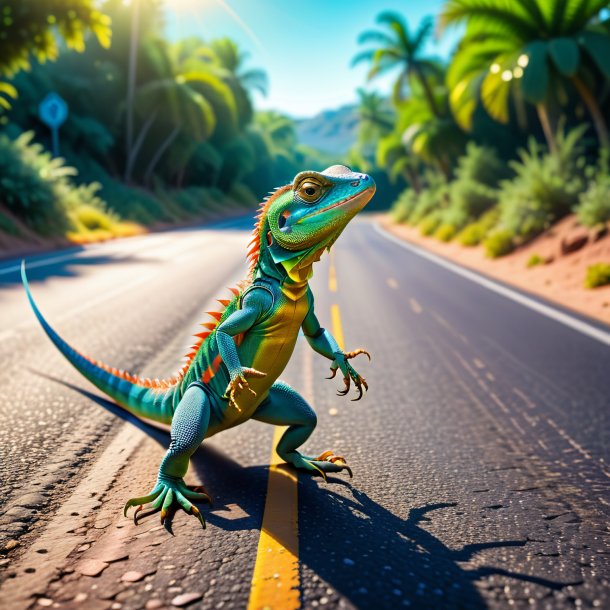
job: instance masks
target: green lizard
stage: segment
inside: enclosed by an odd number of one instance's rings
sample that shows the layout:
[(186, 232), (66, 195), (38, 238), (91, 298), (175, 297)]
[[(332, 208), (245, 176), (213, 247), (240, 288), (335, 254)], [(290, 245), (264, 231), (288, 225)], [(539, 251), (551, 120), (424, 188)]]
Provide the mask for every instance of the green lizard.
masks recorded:
[(232, 300), (220, 300), (224, 311), (211, 313), (213, 321), (203, 324), (206, 330), (199, 334), (185, 365), (173, 378), (161, 381), (140, 378), (87, 357), (68, 345), (48, 324), (34, 302), (22, 263), (22, 279), (33, 311), (52, 342), (79, 372), (128, 411), (140, 417), (171, 425), (171, 443), (160, 465), (156, 484), (148, 494), (128, 500), (124, 510), (137, 505), (133, 520), (161, 511), (161, 522), (170, 522), (179, 508), (196, 516), (205, 528), (205, 519), (193, 502), (211, 500), (203, 487), (189, 487), (184, 482), (190, 458), (205, 438), (251, 419), (288, 427), (277, 446), (278, 455), (296, 468), (317, 473), (351, 471), (343, 458), (329, 450), (316, 457), (305, 456), (297, 450), (310, 436), (316, 425), (316, 414), (308, 403), (292, 388), (278, 379), (290, 359), (301, 328), (312, 349), (331, 360), (331, 379), (340, 369), (345, 386), (338, 394), (347, 395), (352, 380), (358, 391), (358, 401), (368, 386), (348, 361), (359, 354), (370, 356), (363, 348), (344, 353), (329, 332), (320, 326), (314, 310), (314, 300), (308, 281), (312, 275), (312, 266), (333, 244), (351, 219), (368, 203), (375, 191), (374, 181), (368, 175), (354, 172), (343, 166), (333, 166), (322, 172), (307, 171), (299, 173), (290, 184), (278, 189), (262, 203), (249, 252), (250, 268), (248, 278), (235, 288)]

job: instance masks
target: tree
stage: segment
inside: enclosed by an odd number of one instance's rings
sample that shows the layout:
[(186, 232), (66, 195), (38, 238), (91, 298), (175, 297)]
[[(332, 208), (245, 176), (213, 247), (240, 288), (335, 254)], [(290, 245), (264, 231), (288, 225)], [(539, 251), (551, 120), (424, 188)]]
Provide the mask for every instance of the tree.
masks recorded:
[(550, 149), (556, 151), (554, 116), (550, 109), (561, 85), (567, 81), (571, 83), (590, 113), (601, 144), (606, 147), (610, 144), (607, 127), (594, 93), (596, 73), (610, 79), (610, 38), (605, 30), (595, 22), (601, 10), (610, 4), (607, 0), (514, 0), (510, 3), (499, 0), (447, 0), (440, 18), (441, 27), (462, 23), (466, 23), (466, 31), (450, 66), (446, 82), (451, 92), (450, 101), (452, 110), (459, 124), (467, 130), (471, 127), (472, 115), (479, 99), (489, 114), (497, 120), (506, 123), (509, 119), (511, 95), (517, 101), (522, 98), (535, 106)]
[(438, 105), (435, 92), (431, 83), (439, 74), (438, 63), (423, 55), (425, 45), (431, 33), (433, 24), (431, 19), (424, 19), (415, 33), (410, 32), (407, 24), (401, 16), (393, 12), (383, 12), (377, 18), (377, 23), (385, 26), (390, 31), (372, 30), (363, 32), (358, 39), (359, 44), (372, 43), (379, 46), (361, 52), (353, 58), (352, 66), (365, 61), (372, 63), (367, 77), (370, 81), (379, 75), (394, 70), (400, 71), (394, 86), (394, 99), (397, 103), (404, 100), (413, 80), (418, 82), (431, 110), (435, 115), (440, 116), (441, 110)]
[(220, 67), (228, 72), (239, 81), (240, 85), (246, 90), (258, 90), (262, 95), (266, 95), (268, 90), (268, 81), (266, 73), (262, 70), (258, 69), (244, 69), (244, 64), (249, 56), (247, 52), (240, 51), (235, 42), (226, 37), (214, 40), (210, 43), (210, 47)]
[[(64, 0), (63, 2), (43, 3), (37, 0), (3, 0), (2, 5), (2, 19), (0, 19), (0, 43), (2, 50), (0, 57), (0, 76), (11, 77), (21, 70), (30, 70), (32, 57), (40, 63), (57, 58), (59, 53), (58, 33), (68, 47), (77, 51), (83, 51), (85, 47), (85, 39), (88, 32), (92, 32), (103, 47), (109, 47), (111, 34), (109, 17), (97, 10), (95, 0)], [(17, 98), (17, 89), (12, 85), (0, 79), (0, 108), (10, 109), (9, 98)]]

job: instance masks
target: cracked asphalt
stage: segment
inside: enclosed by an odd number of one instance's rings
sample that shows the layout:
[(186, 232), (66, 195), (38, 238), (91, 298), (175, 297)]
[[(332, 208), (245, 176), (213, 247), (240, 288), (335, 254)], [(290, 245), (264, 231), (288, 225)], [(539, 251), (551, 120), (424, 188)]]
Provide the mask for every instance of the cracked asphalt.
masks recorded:
[[(298, 487), (300, 604), (302, 608), (610, 608), (609, 577), (610, 350), (606, 346), (387, 241), (365, 218), (349, 226), (332, 250), (338, 291), (329, 288), (329, 256), (316, 267), (313, 283), (318, 317), (332, 330), (331, 305), (338, 305), (347, 350), (363, 346), (373, 354), (370, 364), (362, 357), (353, 362), (371, 389), (357, 404), (335, 395), (341, 381), (325, 381), (329, 365), (300, 339), (285, 378), (314, 403), (319, 425), (305, 447), (307, 454), (331, 449), (347, 458), (355, 477), (333, 476), (327, 482), (300, 473)], [(214, 506), (202, 508), (208, 528), (183, 513), (175, 517), (172, 537), (154, 517), (137, 527), (120, 512), (125, 500), (150, 488), (169, 439), (166, 431), (130, 419), (109, 403), (59, 356), (29, 312), (13, 261), (0, 265), (0, 608), (52, 607), (69, 609), (246, 608), (264, 511), (273, 428), (252, 421), (207, 440), (194, 457), (186, 482), (204, 484), (214, 497)], [(75, 347), (114, 366), (160, 378), (174, 371), (203, 313), (244, 275), (249, 219), (208, 227), (161, 233), (31, 258), (28, 272), (35, 298), (50, 323)]]

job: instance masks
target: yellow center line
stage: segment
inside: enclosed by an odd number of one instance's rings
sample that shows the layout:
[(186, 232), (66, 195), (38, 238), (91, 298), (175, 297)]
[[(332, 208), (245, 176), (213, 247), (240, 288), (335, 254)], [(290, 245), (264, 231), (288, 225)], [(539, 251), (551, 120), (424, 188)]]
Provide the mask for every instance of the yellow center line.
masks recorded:
[[(266, 498), (261, 529), (247, 610), (298, 610), (300, 606), (300, 586), (298, 536), (298, 487), (296, 474), (277, 454), (275, 450), (286, 428), (277, 426), (274, 433)], [(334, 336), (340, 348), (344, 348), (343, 333), (338, 305), (334, 303), (331, 307), (331, 318)], [(305, 381), (311, 383), (311, 353), (308, 349), (306, 360)]]
[(336, 303), (331, 306), (331, 317), (333, 329), (333, 335), (342, 351), (344, 348), (344, 342), (343, 333), (340, 315), (339, 311), (339, 307)]
[(258, 546), (248, 605), (248, 610), (278, 609), (285, 610), (296, 610), (300, 607), (298, 543), (298, 496), (297, 475), (278, 456), (275, 449), (286, 428), (276, 426), (273, 440), (266, 500), (262, 526)]
[(329, 274), (328, 281), (329, 291), (333, 292), (337, 292), (337, 285), (336, 270), (334, 262), (334, 251), (332, 250), (330, 251)]

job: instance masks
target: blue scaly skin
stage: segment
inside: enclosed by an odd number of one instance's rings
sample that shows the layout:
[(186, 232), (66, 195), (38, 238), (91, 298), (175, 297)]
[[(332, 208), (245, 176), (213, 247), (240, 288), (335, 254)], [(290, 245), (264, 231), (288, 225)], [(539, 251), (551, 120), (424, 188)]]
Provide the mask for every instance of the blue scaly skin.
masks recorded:
[(310, 436), (316, 425), (316, 414), (308, 403), (292, 388), (278, 379), (290, 359), (301, 328), (311, 348), (331, 361), (331, 378), (341, 371), (345, 386), (338, 394), (347, 395), (352, 381), (357, 388), (359, 401), (368, 386), (348, 361), (360, 354), (369, 355), (364, 349), (343, 353), (332, 335), (319, 324), (309, 283), (315, 262), (332, 246), (348, 223), (368, 203), (375, 191), (375, 183), (368, 175), (354, 172), (343, 166), (333, 166), (322, 172), (307, 171), (299, 173), (291, 184), (278, 189), (262, 203), (249, 252), (250, 268), (248, 277), (235, 290), (232, 300), (220, 300), (224, 310), (210, 313), (212, 321), (202, 325), (206, 330), (199, 334), (183, 368), (169, 380), (144, 379), (89, 358), (68, 345), (47, 323), (33, 300), (22, 263), (22, 278), (30, 304), (44, 330), (63, 355), (88, 379), (125, 409), (139, 417), (171, 425), (171, 440), (169, 448), (161, 463), (156, 484), (147, 494), (129, 500), (124, 507), (138, 506), (133, 519), (161, 511), (161, 521), (170, 523), (178, 508), (196, 516), (205, 528), (205, 520), (193, 502), (211, 500), (204, 489), (187, 487), (184, 481), (190, 458), (205, 438), (251, 419), (288, 427), (277, 446), (280, 457), (297, 468), (324, 475), (329, 472), (351, 471), (343, 458), (329, 450), (316, 457), (304, 455), (297, 450)]

